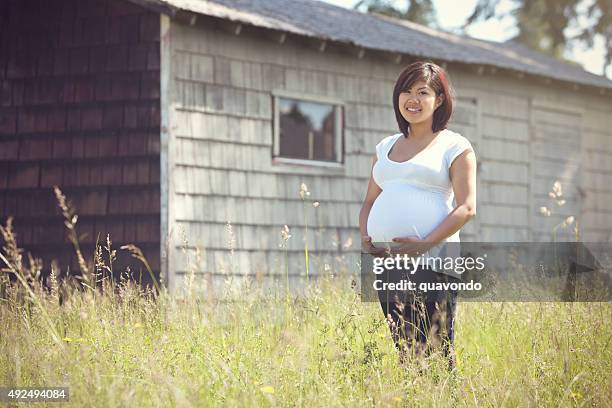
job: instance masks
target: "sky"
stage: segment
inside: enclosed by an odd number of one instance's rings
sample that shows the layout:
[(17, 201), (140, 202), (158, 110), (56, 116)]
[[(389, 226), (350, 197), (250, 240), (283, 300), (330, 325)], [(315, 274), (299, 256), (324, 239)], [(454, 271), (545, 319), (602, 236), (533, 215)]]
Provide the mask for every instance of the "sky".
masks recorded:
[[(477, 0), (433, 0), (439, 22), (442, 28), (449, 31), (462, 25), (473, 10)], [(488, 21), (473, 24), (466, 32), (469, 36), (481, 39), (503, 42), (517, 33), (512, 17), (507, 17), (501, 20), (492, 19)], [(566, 52), (565, 57), (578, 62), (588, 71), (601, 76), (605, 54), (604, 38), (600, 36), (594, 40), (594, 46), (590, 49), (577, 49)], [(359, 0), (318, 0), (351, 9)], [(502, 13), (513, 8), (513, 0), (500, 0), (497, 7), (497, 11)], [(400, 7), (406, 4), (406, 0), (394, 0), (393, 3)], [(608, 67), (606, 74), (607, 78), (612, 79), (612, 67)], [(568, 27), (565, 33), (570, 34), (576, 30)], [(593, 1), (584, 0), (582, 7), (586, 6)]]

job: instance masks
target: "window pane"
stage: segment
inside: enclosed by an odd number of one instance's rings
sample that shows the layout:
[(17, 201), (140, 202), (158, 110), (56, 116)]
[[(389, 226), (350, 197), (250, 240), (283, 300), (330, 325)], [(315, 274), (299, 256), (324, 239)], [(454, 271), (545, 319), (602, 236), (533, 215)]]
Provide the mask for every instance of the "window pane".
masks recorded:
[(279, 98), (280, 155), (284, 157), (325, 161), (336, 161), (335, 142), (335, 123), (334, 106), (330, 104), (303, 101), (286, 98)]

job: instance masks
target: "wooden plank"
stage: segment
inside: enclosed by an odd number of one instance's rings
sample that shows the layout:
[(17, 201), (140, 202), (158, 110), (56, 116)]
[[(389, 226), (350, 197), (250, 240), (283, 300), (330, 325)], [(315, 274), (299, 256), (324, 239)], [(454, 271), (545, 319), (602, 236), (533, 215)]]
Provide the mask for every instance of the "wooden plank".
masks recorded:
[(228, 85), (233, 87), (257, 89), (258, 90), (262, 89), (263, 79), (261, 65), (262, 64), (245, 61), (230, 60), (229, 68), (230, 70), (229, 81)]
[(285, 89), (293, 91), (332, 96), (340, 98), (347, 102), (359, 103), (360, 102), (388, 106), (392, 111), (392, 103), (391, 96), (394, 82), (358, 76), (348, 76), (328, 71), (300, 69), (296, 69), (288, 67), (285, 68), (286, 84)]
[(528, 142), (530, 138), (528, 123), (524, 121), (519, 121), (506, 118), (487, 115), (483, 116), (483, 135), (486, 136), (506, 139), (519, 141)]
[(583, 147), (590, 151), (593, 150), (605, 152), (612, 153), (612, 132), (609, 130), (602, 131), (596, 130), (585, 129), (583, 133), (583, 139), (582, 141)]
[(346, 123), (355, 128), (367, 129), (394, 134), (399, 132), (395, 131), (397, 123), (392, 109), (376, 105), (370, 105), (347, 103), (345, 106), (345, 113)]
[(580, 112), (567, 111), (552, 107), (548, 109), (537, 107), (534, 113), (535, 123), (537, 125), (544, 125), (544, 127), (552, 126), (561, 128), (579, 130), (581, 127), (581, 116)]
[(193, 81), (203, 82), (207, 82), (211, 83), (214, 82), (214, 60), (212, 56), (207, 55), (191, 54), (189, 62), (189, 66), (190, 70), (189, 79)]
[(528, 227), (528, 209), (526, 206), (518, 207), (514, 207), (498, 205), (491, 205), (478, 209), (478, 216), (483, 224), (522, 227)]
[(181, 166), (175, 167), (171, 177), (174, 184), (174, 193), (190, 193), (207, 194), (213, 192), (213, 182), (215, 187), (216, 188), (223, 188), (222, 175), (215, 173), (215, 179), (213, 179), (213, 173), (204, 169)]
[(608, 212), (600, 212), (590, 211), (581, 217), (582, 223), (582, 228), (588, 228), (592, 227), (594, 228), (612, 230), (612, 213)]
[(492, 160), (486, 159), (482, 159), (481, 164), (481, 172), (480, 177), (482, 181), (503, 182), (513, 183), (527, 185), (530, 181), (528, 173), (529, 167), (527, 163), (517, 163), (501, 162)]
[[(345, 154), (354, 154), (352, 153), (368, 154), (371, 156), (375, 156), (375, 148), (376, 144), (388, 136), (395, 133), (390, 133), (385, 131), (373, 131), (356, 128), (345, 128)], [(394, 132), (399, 134), (399, 130), (398, 130)]]
[(507, 161), (508, 160), (519, 163), (528, 163), (529, 151), (529, 145), (523, 142), (520, 142), (492, 139), (483, 136), (482, 142), (481, 153), (487, 160), (492, 160), (494, 159)]
[(569, 161), (561, 159), (553, 160), (547, 160), (541, 159), (534, 163), (533, 162), (534, 172), (534, 176), (538, 177), (542, 176), (547, 177), (557, 177), (559, 180), (569, 182), (577, 182), (580, 176), (580, 166), (577, 161), (573, 163)]
[(173, 83), (174, 91), (173, 95), (179, 109), (210, 113), (224, 114), (242, 117), (246, 117), (258, 119), (270, 119), (271, 111), (271, 97), (269, 93), (223, 86), (214, 84), (194, 82), (177, 79)]
[[(290, 251), (303, 251), (306, 228), (302, 226), (290, 226), (291, 237), (285, 244), (281, 236), (282, 225), (251, 225), (232, 222), (235, 249), (252, 251), (256, 250), (265, 252), (285, 248)], [(192, 222), (182, 221), (177, 224), (185, 230), (188, 245), (206, 250), (222, 249), (226, 248), (230, 236), (225, 222)], [(358, 243), (358, 232), (355, 228), (349, 229), (325, 226), (309, 225), (308, 230), (308, 246), (311, 251), (338, 251), (338, 246), (346, 250), (355, 247)]]
[(589, 171), (584, 171), (583, 176), (581, 181), (581, 185), (583, 188), (597, 190), (605, 192), (612, 192), (612, 185), (610, 182), (610, 175), (608, 174), (597, 173)]
[(362, 203), (322, 202), (318, 208), (312, 207), (312, 201), (305, 204), (300, 200), (272, 199), (264, 199), (249, 197), (230, 197), (215, 195), (203, 195), (191, 196), (187, 194), (177, 194), (175, 216), (177, 220), (219, 223), (230, 221), (240, 224), (261, 225), (286, 225), (295, 226), (304, 225), (306, 214), (306, 221), (311, 225), (317, 225), (331, 227), (358, 228), (358, 215)]
[(492, 225), (487, 225), (481, 224), (481, 230), (480, 237), (483, 242), (529, 242), (529, 229), (526, 227), (500, 226)]
[(453, 123), (462, 124), (460, 125), (476, 126), (477, 122), (477, 110), (474, 104), (466, 101), (458, 100), (459, 103), (454, 107), (452, 119)]
[[(596, 108), (585, 109), (583, 116), (583, 126), (585, 130), (590, 131), (601, 132), (608, 135), (608, 146), (610, 146), (612, 134), (612, 115), (610, 115), (611, 104), (608, 99), (607, 105), (603, 103)], [(608, 110), (604, 110), (607, 106)]]
[(264, 120), (253, 118), (246, 118), (226, 115), (222, 113), (215, 113), (194, 111), (176, 110), (177, 121), (175, 131), (178, 136), (195, 138), (206, 140), (232, 141), (238, 143), (247, 143), (261, 145), (271, 145), (272, 136), (270, 119)]
[(181, 165), (206, 166), (214, 165), (211, 156), (214, 153), (219, 154), (218, 150), (213, 151), (208, 143), (199, 141), (192, 139), (176, 138), (175, 149), (175, 163)]
[(584, 205), (585, 211), (592, 211), (601, 210), (608, 211), (612, 210), (612, 192), (587, 191), (584, 200)]
[(246, 187), (246, 193), (240, 195), (248, 195), (254, 197), (274, 197), (285, 196), (277, 189), (282, 179), (273, 174), (253, 173), (247, 173), (246, 178), (247, 182)]
[[(229, 250), (213, 249), (206, 250), (203, 254), (201, 265), (197, 267), (195, 252), (195, 248), (188, 248), (180, 259), (180, 263), (177, 268), (177, 273), (180, 277), (183, 273), (192, 270), (199, 272), (195, 274), (196, 279), (204, 279), (207, 272), (215, 274), (229, 282), (240, 279), (245, 275), (254, 278), (255, 271), (259, 271), (260, 275), (284, 280), (287, 269), (290, 277), (302, 277), (299, 285), (303, 286), (305, 282), (305, 262), (303, 250), (286, 252), (277, 250), (264, 253), (260, 251), (234, 251), (232, 255)], [(312, 251), (309, 255), (309, 273), (311, 278), (344, 270), (348, 273), (359, 273), (356, 266), (359, 259), (359, 253), (355, 251), (347, 252), (341, 257), (332, 254)], [(187, 278), (183, 275), (181, 279)]]
[(188, 80), (191, 78), (191, 53), (178, 50), (173, 50), (172, 55), (171, 67), (169, 66), (163, 67), (167, 69), (170, 68), (173, 72), (173, 78), (177, 79), (181, 79)]
[(262, 90), (279, 89), (286, 89), (285, 67), (271, 64), (260, 63), (262, 68)]
[(525, 97), (514, 96), (491, 92), (481, 92), (481, 103), (483, 116), (492, 115), (499, 117), (514, 119), (518, 119), (524, 121), (528, 120), (529, 116), (528, 107), (528, 99)]
[(371, 176), (372, 168), (372, 163), (373, 155), (369, 154), (347, 154), (345, 157), (345, 161), (346, 171), (348, 174), (355, 175), (368, 178)]
[(322, 53), (314, 49), (300, 48), (300, 52), (279, 52), (278, 44), (267, 40), (262, 41), (260, 38), (243, 36), (233, 37), (220, 30), (197, 28), (182, 25), (178, 27), (180, 35), (176, 48), (196, 53), (206, 54), (254, 62), (291, 66), (302, 69), (321, 70), (366, 77), (371, 76), (374, 68), (377, 73), (376, 77), (394, 80), (397, 75), (397, 67), (391, 64), (374, 61), (375, 67), (372, 66), (373, 62), (365, 58), (361, 60), (342, 54)]
[(503, 204), (528, 205), (529, 201), (529, 188), (525, 185), (521, 185), (501, 184), (488, 181), (482, 183), (482, 187), (478, 192), (478, 199), (487, 205), (490, 204)]
[(580, 149), (582, 136), (580, 130), (573, 128), (565, 127), (558, 125), (553, 125), (548, 124), (544, 125), (537, 125), (534, 130), (532, 139), (545, 144), (562, 144), (565, 146), (570, 146), (578, 150)]

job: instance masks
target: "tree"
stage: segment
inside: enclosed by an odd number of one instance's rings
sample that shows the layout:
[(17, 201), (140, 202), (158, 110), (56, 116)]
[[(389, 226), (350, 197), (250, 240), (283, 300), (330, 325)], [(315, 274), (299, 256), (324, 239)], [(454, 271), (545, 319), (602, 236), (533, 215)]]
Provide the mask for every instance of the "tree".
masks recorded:
[(431, 0), (407, 0), (407, 9), (403, 11), (393, 5), (393, 0), (361, 0), (352, 7), (356, 10), (364, 8), (367, 13), (377, 13), (400, 19), (407, 20), (434, 28), (439, 28), (435, 10)]
[[(509, 12), (515, 18), (519, 34), (509, 40), (523, 44), (532, 49), (546, 53), (562, 60), (565, 49), (570, 49), (578, 45), (593, 46), (594, 39), (598, 34), (604, 37), (606, 52), (604, 60), (603, 73), (611, 65), (612, 61), (612, 4), (609, 0), (590, 0), (590, 4), (583, 11), (584, 0), (514, 0), (515, 8)], [(463, 31), (475, 22), (488, 20), (492, 18), (503, 18), (507, 14), (499, 14), (495, 11), (499, 0), (479, 0), (463, 27)], [(571, 36), (566, 35), (566, 29), (570, 27), (579, 26), (579, 21), (587, 21), (588, 26), (580, 28), (578, 34)]]

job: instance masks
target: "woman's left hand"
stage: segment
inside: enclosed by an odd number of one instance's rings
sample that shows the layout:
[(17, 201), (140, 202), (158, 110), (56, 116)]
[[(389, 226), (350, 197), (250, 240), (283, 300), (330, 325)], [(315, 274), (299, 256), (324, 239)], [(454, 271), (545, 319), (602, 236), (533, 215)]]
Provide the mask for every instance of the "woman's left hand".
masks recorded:
[(404, 255), (405, 254), (409, 256), (419, 256), (427, 251), (435, 245), (435, 244), (423, 239), (413, 236), (406, 237), (397, 237), (392, 239), (392, 242), (400, 244), (390, 249), (391, 255), (399, 254)]

